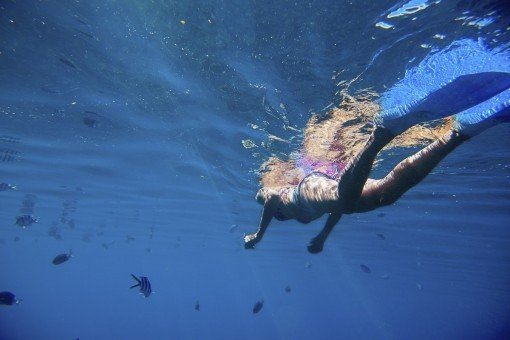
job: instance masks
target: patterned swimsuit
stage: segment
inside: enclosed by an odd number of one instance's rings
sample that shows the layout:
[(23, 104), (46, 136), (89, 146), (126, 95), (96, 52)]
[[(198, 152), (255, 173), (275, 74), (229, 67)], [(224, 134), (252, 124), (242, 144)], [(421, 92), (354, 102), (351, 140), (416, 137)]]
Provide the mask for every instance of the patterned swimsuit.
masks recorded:
[[(314, 208), (309, 205), (309, 203), (300, 199), (301, 195), (300, 190), (303, 182), (310, 177), (316, 177), (314, 176), (324, 177), (331, 180), (335, 180), (333, 178), (326, 174), (319, 172), (312, 172), (303, 178), (296, 187), (293, 188), (289, 187), (281, 189), (279, 193), (280, 197), (282, 197), (285, 195), (289, 195), (289, 190), (292, 190), (290, 201), (296, 206), (300, 209), (300, 211), (307, 215), (311, 216), (313, 217), (301, 220), (297, 219), (301, 222), (308, 222), (316, 218), (317, 213)], [(278, 220), (282, 221), (287, 220), (292, 218), (285, 215), (280, 206), (279, 206), (275, 212), (274, 217)]]

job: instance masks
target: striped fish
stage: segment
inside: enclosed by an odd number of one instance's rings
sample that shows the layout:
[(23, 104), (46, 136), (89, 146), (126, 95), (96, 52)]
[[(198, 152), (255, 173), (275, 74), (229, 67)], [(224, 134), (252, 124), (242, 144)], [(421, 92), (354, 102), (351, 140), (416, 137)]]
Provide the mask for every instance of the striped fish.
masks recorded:
[(17, 217), (16, 220), (15, 224), (16, 224), (21, 227), (23, 227), (23, 228), (31, 225), (32, 224), (37, 222), (36, 218), (35, 220), (31, 215), (23, 215)]
[(0, 191), (15, 190), (16, 188), (16, 186), (3, 182), (1, 182), (0, 185)]
[(138, 283), (130, 287), (131, 288), (140, 287), (140, 293), (144, 295), (147, 299), (152, 292), (151, 287), (151, 285), (147, 277), (142, 276), (138, 278), (135, 275), (131, 274), (131, 275), (137, 282)]

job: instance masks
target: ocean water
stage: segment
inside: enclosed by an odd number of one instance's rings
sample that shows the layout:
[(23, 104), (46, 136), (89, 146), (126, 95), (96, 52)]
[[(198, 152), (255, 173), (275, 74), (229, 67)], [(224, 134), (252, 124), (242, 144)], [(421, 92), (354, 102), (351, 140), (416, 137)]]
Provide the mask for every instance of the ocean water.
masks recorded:
[[(0, 291), (12, 291), (22, 302), (13, 306), (0, 305), (0, 339), (491, 339), (506, 339), (510, 333), (510, 126), (500, 124), (456, 149), (422, 182), (393, 205), (369, 213), (344, 216), (328, 240), (322, 254), (308, 254), (306, 244), (321, 229), (324, 219), (305, 225), (292, 221), (272, 223), (263, 241), (253, 250), (243, 249), (243, 234), (256, 230), (261, 208), (253, 199), (258, 188), (257, 168), (271, 154), (283, 156), (299, 147), (301, 131), (313, 112), (320, 115), (339, 102), (339, 93), (350, 81), (349, 93), (369, 87), (382, 94), (429, 54), (462, 39), (481, 40), (491, 48), (507, 48), (510, 40), (508, 3), (501, 1), (290, 1), (4, 1), (0, 2), (0, 181), (17, 187), (0, 192)], [(395, 150), (383, 155), (384, 161), (373, 175), (380, 176), (412, 150)], [(135, 283), (130, 274), (149, 277), (154, 293), (147, 298), (129, 287)], [(39, 221), (23, 229), (13, 222), (21, 215), (31, 215)], [(53, 258), (72, 249), (73, 257), (62, 265), (52, 265)], [(264, 300), (260, 313), (253, 314), (254, 303)]]

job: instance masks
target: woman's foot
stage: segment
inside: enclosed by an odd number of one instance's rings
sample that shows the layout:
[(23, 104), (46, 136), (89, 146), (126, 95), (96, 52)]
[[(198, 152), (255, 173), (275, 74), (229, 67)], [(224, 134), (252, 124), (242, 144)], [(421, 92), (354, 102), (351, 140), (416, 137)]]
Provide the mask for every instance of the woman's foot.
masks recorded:
[[(489, 102), (495, 105), (502, 102), (501, 95), (507, 92), (510, 87), (510, 73), (504, 72), (483, 72), (479, 73), (462, 75), (448, 82), (440, 88), (434, 90), (424, 95), (418, 90), (414, 99), (406, 103), (401, 103), (396, 106), (390, 106), (384, 104), (384, 96), (381, 104), (382, 110), (375, 119), (376, 125), (384, 127), (396, 135), (400, 134), (414, 125), (433, 120), (439, 119), (450, 116), (458, 112), (464, 111), (471, 111), (471, 108), (477, 107)], [(501, 98), (498, 100), (492, 100), (495, 98)]]
[(244, 243), (245, 241), (244, 248), (247, 249), (254, 249), (255, 245), (259, 242), (260, 238), (259, 238), (257, 233), (253, 233), (255, 234), (248, 234), (244, 236)]
[(454, 120), (452, 129), (463, 135), (470, 137), (477, 135), (489, 128), (503, 122), (510, 122), (510, 90), (506, 90), (486, 101), (454, 116)]

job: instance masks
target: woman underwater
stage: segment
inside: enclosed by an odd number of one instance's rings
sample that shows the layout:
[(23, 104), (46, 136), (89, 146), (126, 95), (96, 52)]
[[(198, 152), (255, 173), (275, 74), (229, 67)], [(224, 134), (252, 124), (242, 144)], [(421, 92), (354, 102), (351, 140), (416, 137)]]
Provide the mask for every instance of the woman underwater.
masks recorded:
[[(344, 164), (332, 158), (329, 165), (312, 166), (297, 184), (281, 186), (263, 186), (256, 195), (256, 200), (264, 206), (258, 229), (255, 233), (244, 235), (245, 248), (250, 249), (260, 242), (272, 218), (283, 220), (294, 219), (302, 223), (308, 223), (328, 213), (325, 227), (309, 242), (308, 251), (312, 253), (320, 253), (327, 238), (343, 214), (367, 212), (394, 203), (408, 190), (425, 178), (443, 158), (464, 142), (497, 124), (510, 121), (510, 58), (508, 53), (486, 49), (481, 42), (462, 40), (437, 53), (430, 55), (416, 67), (407, 71), (403, 79), (382, 95), (376, 106), (377, 110), (373, 118), (370, 136)], [(445, 133), (425, 148), (402, 161), (382, 179), (375, 180), (368, 177), (378, 154), (382, 149), (415, 125), (447, 117), (451, 117)], [(329, 146), (331, 151), (337, 146), (343, 131), (338, 131)], [(331, 172), (331, 163), (337, 171)]]

